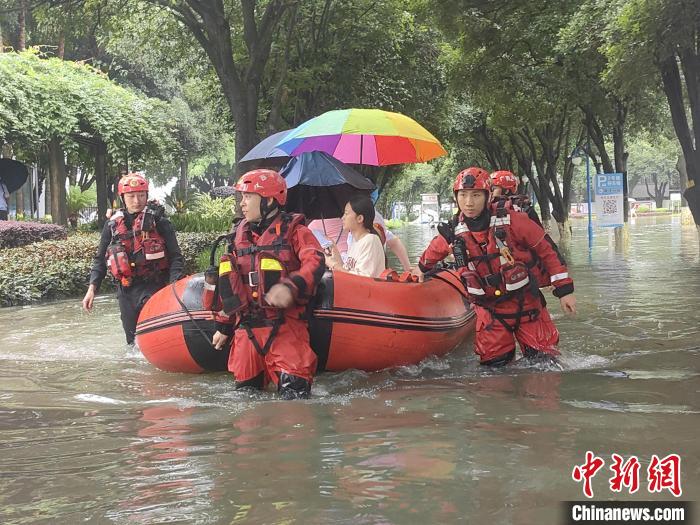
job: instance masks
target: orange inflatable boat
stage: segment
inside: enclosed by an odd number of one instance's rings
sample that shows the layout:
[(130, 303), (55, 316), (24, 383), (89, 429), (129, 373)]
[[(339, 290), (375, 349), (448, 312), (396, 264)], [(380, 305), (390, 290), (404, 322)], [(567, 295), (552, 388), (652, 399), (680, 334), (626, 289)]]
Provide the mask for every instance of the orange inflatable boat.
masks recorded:
[[(368, 371), (418, 363), (429, 355), (441, 356), (451, 351), (472, 333), (475, 322), (474, 315), (466, 300), (466, 293), (460, 279), (451, 271), (445, 270), (437, 273), (423, 283), (399, 282), (365, 278), (344, 272), (326, 273), (310, 310), (310, 326), (311, 346), (318, 356), (319, 370), (340, 371), (353, 368)], [(228, 351), (216, 351), (210, 343), (215, 329), (212, 312), (204, 309), (202, 303), (204, 284), (203, 274), (198, 274), (183, 279), (157, 292), (145, 305), (140, 315), (136, 333), (136, 343), (146, 358), (156, 367), (167, 371), (197, 373), (205, 371), (222, 371), (227, 369)]]

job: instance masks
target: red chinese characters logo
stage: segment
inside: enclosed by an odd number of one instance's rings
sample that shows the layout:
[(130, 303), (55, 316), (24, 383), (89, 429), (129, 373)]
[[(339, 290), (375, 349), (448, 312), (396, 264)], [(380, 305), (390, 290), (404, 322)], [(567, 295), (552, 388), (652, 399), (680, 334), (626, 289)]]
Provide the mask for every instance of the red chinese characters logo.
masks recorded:
[(680, 497), (682, 493), (680, 478), (680, 469), (681, 459), (679, 455), (675, 454), (670, 454), (660, 460), (656, 454), (652, 456), (650, 465), (647, 470), (648, 478), (648, 492), (660, 492), (666, 488), (676, 497)]
[(591, 480), (604, 465), (604, 460), (594, 455), (592, 451), (586, 451), (586, 462), (582, 465), (576, 465), (573, 470), (572, 475), (573, 480), (577, 482), (584, 481), (584, 486), (583, 491), (585, 496), (589, 498), (593, 498), (592, 484)]
[(613, 464), (610, 468), (614, 474), (609, 480), (610, 488), (612, 492), (621, 492), (623, 486), (627, 487), (630, 494), (636, 493), (639, 488), (639, 476), (640, 464), (636, 456), (633, 456), (625, 462), (622, 457), (617, 454), (612, 453)]
[[(682, 459), (676, 454), (670, 454), (661, 459), (656, 455), (652, 455), (647, 471), (647, 488), (650, 493), (668, 490), (674, 497), (680, 497), (682, 493), (680, 468)], [(612, 453), (612, 463), (609, 470), (614, 474), (609, 479), (610, 491), (620, 493), (626, 487), (629, 494), (633, 494), (639, 490), (640, 484), (640, 472), (641, 466), (637, 456), (632, 456), (626, 460), (620, 455)], [(593, 498), (592, 479), (605, 464), (604, 460), (590, 451), (586, 451), (586, 461), (581, 465), (576, 465), (571, 473), (574, 481), (583, 483), (583, 493), (588, 498)]]

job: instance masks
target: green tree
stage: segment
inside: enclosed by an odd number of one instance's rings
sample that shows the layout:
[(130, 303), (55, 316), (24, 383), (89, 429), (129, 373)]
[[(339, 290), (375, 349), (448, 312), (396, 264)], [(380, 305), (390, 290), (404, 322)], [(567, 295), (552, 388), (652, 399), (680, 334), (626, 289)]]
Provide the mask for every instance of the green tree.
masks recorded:
[[(0, 138), (27, 150), (47, 149), (49, 158), (52, 205), (52, 219), (64, 225), (67, 219), (65, 187), (66, 174), (65, 151), (80, 148), (84, 143), (96, 148), (103, 165), (104, 157), (99, 151), (110, 154), (114, 159), (133, 159), (139, 162), (150, 156), (166, 156), (177, 149), (177, 143), (171, 132), (173, 123), (167, 106), (164, 102), (144, 97), (116, 85), (94, 68), (54, 58), (44, 59), (31, 50), (21, 53), (7, 53), (0, 55), (0, 82), (3, 86), (0, 96)], [(100, 216), (104, 216), (107, 203), (105, 167), (99, 170), (97, 191)]]
[(630, 144), (629, 173), (629, 186), (632, 191), (638, 184), (644, 189), (648, 197), (656, 202), (657, 207), (663, 207), (663, 202), (668, 189), (676, 189), (680, 187), (679, 175), (676, 167), (678, 158), (680, 154), (680, 148), (676, 140), (669, 139), (661, 135), (649, 136), (639, 137)]
[(557, 60), (555, 51), (559, 32), (565, 27), (577, 6), (576, 1), (550, 2), (544, 0), (479, 3), (468, 0), (449, 0), (437, 4), (438, 21), (457, 51), (452, 53), (451, 85), (457, 99), (463, 99), (472, 112), (465, 142), (469, 147), (481, 149), (491, 169), (511, 169), (525, 176), (541, 204), (544, 222), (549, 222), (549, 202), (562, 235), (569, 235), (567, 226), (573, 174), (570, 152), (583, 141), (582, 125), (575, 105), (570, 98), (570, 80)]
[(71, 185), (67, 193), (67, 207), (68, 221), (73, 228), (77, 228), (79, 215), (82, 210), (89, 206), (96, 204), (97, 200), (96, 190), (92, 188), (83, 191), (79, 186)]
[(260, 4), (254, 0), (231, 1), (226, 6), (223, 0), (211, 0), (207, 2), (196, 0), (151, 0), (153, 4), (158, 5), (170, 13), (189, 30), (206, 54), (217, 75), (235, 127), (236, 153), (238, 159), (249, 151), (258, 141), (257, 123), (261, 88), (274, 37), (290, 4), (281, 0), (271, 0)]
[(700, 55), (697, 42), (700, 31), (700, 7), (696, 0), (620, 0), (621, 8), (618, 15), (609, 24), (609, 36), (604, 49), (608, 62), (605, 79), (622, 91), (636, 88), (640, 84), (652, 87), (660, 82), (669, 107), (674, 129), (682, 150), (687, 171), (688, 186), (684, 193), (696, 224), (700, 230), (700, 149), (697, 143), (700, 132)]

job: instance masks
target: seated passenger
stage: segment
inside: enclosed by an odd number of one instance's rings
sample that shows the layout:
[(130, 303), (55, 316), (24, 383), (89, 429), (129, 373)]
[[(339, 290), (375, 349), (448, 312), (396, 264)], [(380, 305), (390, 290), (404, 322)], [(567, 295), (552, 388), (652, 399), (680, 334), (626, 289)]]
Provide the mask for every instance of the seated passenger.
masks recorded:
[(382, 241), (376, 233), (373, 224), (375, 212), (374, 207), (369, 197), (359, 196), (352, 199), (346, 204), (344, 214), (342, 218), (344, 231), (352, 234), (354, 242), (348, 251), (348, 257), (344, 264), (337, 246), (333, 243), (326, 253), (326, 264), (330, 269), (349, 272), (359, 275), (378, 278), (385, 269), (385, 256)]
[[(398, 259), (405, 271), (412, 271), (412, 268), (406, 248), (400, 238), (392, 233), (386, 226), (384, 217), (380, 213), (375, 206), (375, 216), (374, 221), (375, 231), (380, 227), (384, 235), (383, 243), (386, 249), (388, 247), (391, 251)], [(352, 245), (354, 240), (352, 234), (346, 234), (348, 250)], [(340, 247), (340, 243), (338, 243), (340, 252), (344, 260), (346, 259), (346, 255)]]

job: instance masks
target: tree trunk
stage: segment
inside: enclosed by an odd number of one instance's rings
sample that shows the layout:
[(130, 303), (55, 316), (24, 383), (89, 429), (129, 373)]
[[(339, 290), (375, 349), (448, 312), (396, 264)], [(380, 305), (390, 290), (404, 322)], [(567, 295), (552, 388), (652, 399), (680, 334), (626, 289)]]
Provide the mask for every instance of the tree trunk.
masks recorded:
[(690, 183), (695, 181), (689, 180), (689, 186), (684, 195), (688, 203), (688, 206), (693, 216), (693, 219), (700, 232), (700, 187), (695, 184), (691, 187)]
[[(676, 56), (674, 55), (662, 61), (659, 65), (663, 82), (663, 88), (668, 102), (675, 131), (681, 146), (685, 161), (688, 180), (688, 186), (684, 193), (696, 225), (700, 228), (700, 149), (695, 144), (688, 123), (684, 101), (681, 79)], [(686, 79), (687, 82), (695, 82), (697, 79)]]
[(665, 198), (665, 194), (667, 183), (663, 183), (661, 186), (659, 193), (657, 195), (656, 200), (655, 198), (657, 208), (663, 208), (664, 198)]
[(615, 172), (623, 174), (623, 222), (627, 223), (629, 219), (629, 202), (628, 198), (629, 194), (627, 180), (627, 163), (628, 153), (625, 149), (624, 131), (626, 120), (627, 108), (622, 101), (616, 100), (615, 104), (616, 116), (615, 124), (613, 128), (613, 136), (615, 163)]
[(56, 224), (67, 225), (67, 214), (66, 191), (65, 187), (66, 179), (66, 170), (64, 150), (59, 140), (54, 138), (48, 143), (51, 196), (51, 210), (52, 222)]
[(20, 5), (20, 9), (18, 15), (18, 51), (26, 51), (26, 21), (27, 7), (26, 0), (21, 0)]
[(681, 207), (687, 207), (687, 202), (684, 196), (686, 190), (688, 185), (688, 177), (685, 163), (682, 153), (678, 158), (676, 164), (676, 168), (679, 174), (680, 187), (681, 191)]
[(180, 192), (186, 200), (188, 188), (188, 162), (187, 158), (183, 158), (180, 162), (180, 177), (178, 183)]
[[(236, 113), (231, 113), (234, 115), (235, 129), (235, 139), (236, 159), (241, 158), (258, 143), (257, 126), (258, 102), (258, 88), (251, 87), (247, 95), (244, 100), (240, 102), (241, 106)], [(236, 173), (239, 177), (243, 172), (243, 168), (236, 164)]]
[(595, 145), (601, 159), (595, 159), (593, 164), (596, 164), (596, 172), (599, 172), (610, 173), (614, 172), (613, 164), (607, 152), (605, 144), (605, 136), (600, 125), (595, 116), (590, 108), (584, 108), (584, 112), (586, 117), (586, 125), (590, 139)]
[(648, 181), (645, 177), (645, 184), (647, 193), (650, 198), (654, 200), (657, 208), (662, 208), (665, 195), (666, 188), (668, 183), (666, 182), (659, 184), (658, 175), (653, 173), (652, 178), (654, 185), (654, 191), (653, 196), (649, 189)]
[(559, 242), (564, 245), (569, 244), (571, 240), (572, 234), (572, 230), (570, 221), (568, 217), (562, 222), (557, 222), (557, 225), (560, 237)]
[[(509, 133), (509, 137), (514, 154), (520, 171), (525, 174), (529, 182), (536, 200), (540, 207), (540, 215), (544, 225), (549, 229), (549, 224), (551, 216), (549, 206), (549, 201), (547, 197), (546, 192), (540, 185), (537, 175), (533, 173), (533, 156), (532, 149), (528, 146), (531, 142), (527, 137), (527, 130), (523, 130), (518, 136), (514, 133)], [(525, 147), (523, 145), (524, 141)]]
[(107, 210), (111, 205), (107, 185), (107, 156), (106, 145), (100, 141), (95, 148), (95, 181), (96, 185), (98, 213), (97, 220), (100, 231), (103, 226), (106, 219), (106, 214)]
[(542, 157), (537, 165), (538, 169), (538, 173), (543, 172), (543, 179), (540, 185), (545, 190), (552, 205), (552, 216), (557, 223), (564, 224), (568, 219), (569, 211), (565, 205), (557, 174), (557, 162), (560, 150), (561, 136), (567, 133), (565, 123), (566, 117), (556, 120), (553, 119), (547, 124), (539, 128), (535, 131), (542, 153)]
[(51, 187), (50, 165), (48, 151), (48, 147), (46, 147), (42, 156), (42, 167), (41, 171), (43, 174), (43, 178), (42, 183), (44, 195), (44, 214), (50, 216), (51, 214)]
[[(519, 137), (525, 145), (523, 149), (523, 155), (531, 160), (535, 167), (537, 173), (532, 173), (532, 165), (528, 168), (523, 165), (523, 160), (520, 153), (516, 150), (519, 165), (524, 169), (532, 186), (536, 196), (539, 202), (541, 219), (546, 231), (551, 231), (550, 220), (551, 222), (550, 197), (550, 193), (547, 181), (544, 174), (545, 170), (545, 162), (543, 158), (538, 155), (539, 152), (531, 133), (529, 129), (526, 128), (519, 133)], [(525, 150), (529, 151), (529, 156), (524, 154)]]
[(65, 35), (63, 30), (61, 30), (59, 36), (58, 44), (57, 49), (57, 57), (62, 60), (64, 59), (65, 53)]
[[(242, 33), (240, 27), (236, 27), (236, 45), (245, 45), (249, 59), (238, 62), (234, 59), (231, 29), (223, 0), (210, 0), (206, 2), (187, 0), (178, 3), (168, 0), (150, 0), (164, 6), (172, 12), (178, 20), (188, 27), (207, 55), (218, 77), (235, 126), (235, 137), (236, 159), (242, 158), (257, 142), (257, 123), (259, 94), (265, 67), (268, 61), (274, 35), (284, 13), (292, 4), (280, 0), (271, 0), (263, 7), (253, 0), (241, 0)], [(237, 165), (239, 175), (242, 168)]]
[(17, 190), (15, 194), (16, 200), (16, 216), (19, 221), (20, 217), (24, 218), (24, 185)]

